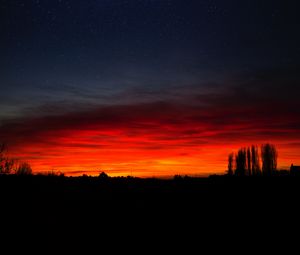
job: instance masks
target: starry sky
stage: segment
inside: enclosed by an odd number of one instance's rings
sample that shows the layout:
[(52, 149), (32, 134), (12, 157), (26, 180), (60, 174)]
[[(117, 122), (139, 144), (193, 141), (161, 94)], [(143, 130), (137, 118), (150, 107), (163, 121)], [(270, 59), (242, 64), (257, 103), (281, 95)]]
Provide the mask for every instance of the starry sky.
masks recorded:
[(299, 2), (293, 0), (280, 1), (273, 0), (102, 0), (0, 0), (0, 7), (0, 139), (8, 144), (10, 153), (15, 157), (30, 162), (36, 172), (55, 170), (74, 175), (85, 173), (97, 175), (101, 168), (111, 175), (164, 176), (179, 174), (189, 174), (198, 175), (224, 172), (227, 167), (227, 155), (241, 146), (271, 142), (278, 146), (280, 168), (287, 168), (291, 163), (300, 164), (300, 66)]

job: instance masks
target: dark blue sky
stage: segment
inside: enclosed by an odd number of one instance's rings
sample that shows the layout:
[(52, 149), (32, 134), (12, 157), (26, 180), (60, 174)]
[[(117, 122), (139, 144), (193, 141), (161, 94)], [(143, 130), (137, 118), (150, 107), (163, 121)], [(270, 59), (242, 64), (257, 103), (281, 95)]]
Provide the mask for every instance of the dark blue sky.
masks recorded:
[(0, 96), (2, 106), (1, 117), (17, 114), (32, 106), (70, 104), (71, 109), (74, 104), (103, 104), (162, 99), (172, 93), (180, 96), (187, 93), (206, 93), (218, 87), (218, 91), (224, 90), (237, 76), (252, 76), (265, 69), (288, 69), (298, 64), (300, 49), (298, 7), (297, 1), (280, 1), (268, 0), (262, 1), (172, 0), (90, 0), (86, 1), (56, 0), (1, 0), (1, 58), (0, 62), (1, 72), (0, 80), (2, 91)]

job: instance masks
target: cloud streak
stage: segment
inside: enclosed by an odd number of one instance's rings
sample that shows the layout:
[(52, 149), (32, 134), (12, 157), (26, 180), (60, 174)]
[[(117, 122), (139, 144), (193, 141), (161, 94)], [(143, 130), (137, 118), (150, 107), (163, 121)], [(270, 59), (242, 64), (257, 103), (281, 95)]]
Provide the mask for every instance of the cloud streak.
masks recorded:
[(29, 159), (34, 166), (36, 170), (47, 171), (54, 168), (71, 173), (103, 168), (114, 174), (121, 173), (128, 173), (134, 170), (140, 174), (149, 175), (155, 173), (159, 175), (178, 173), (187, 173), (191, 174), (213, 172), (223, 172), (226, 168), (226, 158), (228, 153), (240, 146), (270, 142), (277, 144), (279, 148), (281, 167), (287, 167), (300, 153), (300, 104), (296, 96), (300, 94), (297, 72), (274, 70), (270, 72), (250, 74), (235, 78), (225, 86), (227, 90), (207, 90), (205, 94), (201, 89), (192, 91), (191, 89), (178, 87), (171, 92), (178, 97), (161, 96), (162, 100), (149, 102), (133, 101), (129, 104), (94, 105), (90, 107), (77, 107), (72, 109), (68, 108), (60, 111), (67, 104), (42, 107), (39, 113), (3, 122), (0, 128), (0, 140), (8, 142), (15, 155), (23, 159)]

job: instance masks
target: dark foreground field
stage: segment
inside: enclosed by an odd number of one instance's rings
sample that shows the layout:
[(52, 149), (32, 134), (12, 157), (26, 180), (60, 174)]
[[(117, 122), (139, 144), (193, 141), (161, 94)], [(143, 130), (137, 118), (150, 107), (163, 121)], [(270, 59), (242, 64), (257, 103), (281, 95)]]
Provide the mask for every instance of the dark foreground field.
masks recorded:
[[(98, 243), (102, 243), (106, 240), (126, 240), (127, 244), (143, 241), (151, 247), (159, 240), (164, 243), (171, 239), (171, 245), (178, 245), (184, 239), (190, 240), (191, 244), (195, 243), (204, 245), (208, 242), (219, 242), (223, 240), (230, 240), (227, 244), (231, 247), (245, 242), (251, 248), (254, 244), (265, 243), (270, 237), (271, 245), (282, 243), (285, 238), (293, 243), (290, 238), (298, 236), (298, 220), (300, 216), (299, 202), (300, 188), (300, 178), (288, 176), (263, 178), (212, 177), (208, 178), (182, 178), (170, 180), (119, 178), (100, 179), (96, 178), (75, 178), (32, 176), (0, 176), (1, 212), (0, 211), (2, 232), (8, 231), (10, 236), (16, 239), (23, 238), (51, 240), (52, 245), (58, 241), (66, 242), (71, 239), (75, 244), (78, 237), (87, 237), (92, 241), (96, 237)], [(221, 248), (217, 244), (210, 249)]]

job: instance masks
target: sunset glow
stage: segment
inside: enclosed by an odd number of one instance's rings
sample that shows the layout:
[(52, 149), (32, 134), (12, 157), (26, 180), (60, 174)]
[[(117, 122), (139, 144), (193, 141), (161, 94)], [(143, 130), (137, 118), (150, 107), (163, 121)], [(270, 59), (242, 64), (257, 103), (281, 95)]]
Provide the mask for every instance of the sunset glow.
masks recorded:
[(215, 173), (226, 173), (228, 155), (241, 147), (271, 143), (278, 148), (278, 168), (287, 170), (292, 163), (300, 165), (300, 79), (299, 52), (300, 38), (298, 34), (298, 9), (291, 2), (284, 7), (281, 1), (250, 1), (192, 0), (152, 1), (148, 0), (54, 1), (12, 0), (1, 3), (0, 23), (3, 27), (0, 64), (0, 143), (6, 143), (11, 157), (30, 163), (35, 173), (54, 171), (72, 175), (98, 175), (102, 170), (113, 176), (165, 177), (179, 174), (200, 176)]
[[(253, 144), (261, 145), (267, 141), (277, 145), (279, 153), (279, 168), (287, 169), (300, 152), (300, 144), (294, 141), (300, 138), (299, 132), (292, 127), (294, 121), (290, 121), (291, 116), (279, 116), (283, 124), (274, 123), (272, 114), (259, 120), (259, 116), (247, 114), (245, 119), (241, 116), (227, 121), (226, 110), (220, 111), (213, 111), (206, 108), (160, 103), (152, 104), (142, 104), (134, 106), (106, 107), (91, 110), (87, 112), (69, 113), (59, 116), (37, 117), (3, 126), (1, 132), (2, 140), (7, 139), (14, 156), (22, 160), (28, 160), (36, 172), (48, 172), (52, 170), (63, 172), (67, 175), (79, 175), (83, 174), (98, 175), (101, 170), (112, 176), (124, 176), (131, 175), (143, 177), (156, 176), (171, 176), (177, 174), (198, 175), (205, 175), (215, 173), (224, 173), (227, 168), (227, 155), (241, 147)], [(239, 114), (230, 109), (231, 114)], [(222, 123), (221, 127), (218, 123)]]

